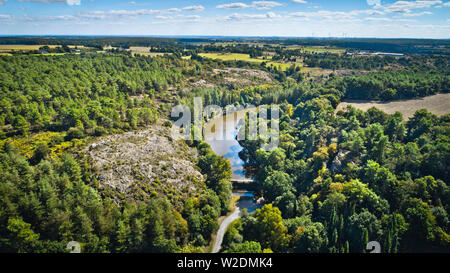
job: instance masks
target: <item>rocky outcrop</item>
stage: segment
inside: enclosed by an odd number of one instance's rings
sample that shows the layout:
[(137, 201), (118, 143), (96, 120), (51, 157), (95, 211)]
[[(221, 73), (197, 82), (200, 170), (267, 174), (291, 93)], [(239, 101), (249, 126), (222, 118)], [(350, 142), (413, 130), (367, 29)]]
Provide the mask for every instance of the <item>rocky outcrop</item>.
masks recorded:
[(197, 157), (197, 152), (186, 145), (184, 141), (171, 139), (168, 127), (153, 126), (145, 130), (112, 135), (102, 138), (88, 146), (84, 151), (88, 156), (95, 170), (99, 188), (111, 194), (115, 200), (120, 199), (143, 199), (153, 196), (159, 196), (163, 195), (176, 203), (182, 202), (186, 197), (195, 195), (204, 188), (204, 178), (196, 167)]
[(342, 170), (342, 163), (345, 159), (346, 155), (350, 152), (349, 151), (339, 150), (338, 154), (335, 157), (332, 162), (330, 170), (334, 173), (343, 171)]

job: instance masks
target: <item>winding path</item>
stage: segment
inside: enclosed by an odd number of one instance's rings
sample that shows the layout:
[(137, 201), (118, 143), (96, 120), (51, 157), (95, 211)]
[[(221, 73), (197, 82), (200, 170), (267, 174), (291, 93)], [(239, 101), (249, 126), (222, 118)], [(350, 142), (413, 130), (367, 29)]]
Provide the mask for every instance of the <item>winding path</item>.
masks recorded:
[(236, 206), (235, 210), (223, 220), (216, 235), (216, 238), (212, 249), (212, 253), (217, 253), (220, 251), (223, 240), (224, 235), (228, 227), (232, 222), (240, 217), (240, 210), (239, 206)]
[(211, 253), (218, 253), (221, 249), (222, 244), (224, 235), (228, 227), (233, 221), (241, 217), (241, 211), (246, 208), (248, 212), (252, 212), (259, 208), (262, 208), (263, 202), (258, 203), (254, 200), (252, 191), (242, 190), (241, 191), (232, 193), (235, 196), (240, 196), (239, 200), (236, 203), (236, 207), (234, 211), (229, 215), (225, 217), (221, 223), (215, 239), (213, 247)]

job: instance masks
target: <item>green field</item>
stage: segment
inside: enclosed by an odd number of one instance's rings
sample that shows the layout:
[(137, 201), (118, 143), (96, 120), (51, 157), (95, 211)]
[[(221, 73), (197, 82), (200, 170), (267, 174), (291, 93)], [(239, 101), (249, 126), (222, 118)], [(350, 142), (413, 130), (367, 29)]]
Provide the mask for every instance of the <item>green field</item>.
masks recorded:
[[(66, 54), (68, 53), (48, 53), (44, 54), (29, 54), (32, 56), (61, 56)], [(78, 54), (80, 53), (76, 53), (74, 54)]]
[[(5, 51), (10, 51), (23, 50), (25, 51), (38, 50), (42, 47), (47, 46), (50, 48), (54, 48), (61, 47), (61, 45), (15, 45), (1, 44), (0, 46), (0, 50)], [(88, 48), (88, 47), (80, 45), (70, 45), (67, 47), (72, 48)]]
[(305, 52), (310, 53), (326, 53), (341, 54), (345, 53), (346, 50), (342, 48), (332, 47), (327, 47), (314, 46), (310, 47), (304, 47), (302, 48)]
[[(38, 49), (42, 47), (45, 45), (0, 45), (0, 50), (10, 50), (12, 51), (17, 50), (40, 50)], [(56, 45), (47, 45), (51, 48), (55, 48), (59, 46)]]
[(170, 55), (173, 53), (169, 53), (155, 52), (136, 52), (132, 51), (132, 55), (135, 56), (136, 54), (146, 56), (156, 57), (157, 56), (162, 56), (166, 54)]
[[(277, 67), (283, 71), (287, 70), (289, 68), (293, 65), (289, 63), (284, 63), (270, 62), (269, 64), (268, 62), (266, 66), (275, 66)], [(300, 66), (301, 67), (300, 65), (296, 64), (296, 66)]]
[(240, 61), (255, 62), (260, 63), (265, 61), (261, 59), (251, 58), (249, 54), (233, 53), (225, 53), (221, 54), (213, 53), (200, 53), (199, 55), (204, 58), (219, 59), (225, 61)]
[(291, 63), (287, 63), (271, 62), (269, 60), (265, 60), (261, 58), (251, 58), (249, 54), (233, 53), (222, 53), (224, 54), (216, 53), (200, 53), (199, 55), (202, 57), (206, 58), (215, 59), (219, 59), (225, 61), (240, 61), (253, 62), (258, 63), (267, 62), (266, 65), (267, 67), (271, 66), (275, 66), (279, 67), (283, 71), (287, 69), (293, 65)]

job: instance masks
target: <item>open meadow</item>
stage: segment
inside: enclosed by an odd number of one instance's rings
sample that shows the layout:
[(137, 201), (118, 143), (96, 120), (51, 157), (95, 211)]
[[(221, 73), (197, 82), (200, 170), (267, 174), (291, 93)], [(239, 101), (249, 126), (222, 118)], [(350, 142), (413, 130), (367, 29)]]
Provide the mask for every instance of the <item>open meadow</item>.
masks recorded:
[(219, 59), (223, 61), (241, 61), (250, 62), (261, 63), (266, 62), (266, 66), (268, 67), (272, 66), (277, 67), (283, 71), (287, 70), (288, 68), (292, 66), (292, 64), (290, 63), (286, 63), (274, 62), (270, 61), (271, 57), (272, 56), (267, 56), (265, 60), (263, 57), (257, 58), (251, 58), (249, 54), (233, 53), (200, 53), (199, 56), (206, 58), (215, 59)]
[(372, 107), (375, 107), (389, 114), (393, 114), (397, 111), (402, 113), (404, 119), (408, 119), (413, 116), (416, 111), (422, 109), (426, 109), (430, 112), (438, 116), (441, 116), (450, 113), (450, 92), (445, 94), (438, 94), (421, 98), (417, 98), (413, 99), (392, 101), (386, 102), (359, 100), (355, 100), (342, 102), (337, 106), (336, 111), (345, 110), (347, 105), (351, 105), (356, 108), (365, 111)]

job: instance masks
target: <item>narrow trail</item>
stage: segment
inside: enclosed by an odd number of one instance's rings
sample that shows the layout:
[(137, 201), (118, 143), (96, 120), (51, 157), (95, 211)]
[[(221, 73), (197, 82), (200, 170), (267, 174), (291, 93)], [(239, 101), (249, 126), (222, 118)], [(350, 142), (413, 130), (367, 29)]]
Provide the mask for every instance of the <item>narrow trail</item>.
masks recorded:
[(217, 253), (220, 251), (222, 244), (224, 235), (228, 227), (232, 222), (240, 217), (240, 210), (239, 206), (236, 206), (235, 210), (223, 220), (216, 235), (216, 238), (212, 249), (212, 253)]
[(250, 213), (262, 207), (264, 203), (263, 202), (257, 203), (254, 199), (254, 194), (252, 191), (242, 190), (233, 193), (234, 196), (240, 196), (236, 203), (236, 207), (234, 211), (230, 214), (224, 218), (224, 219), (221, 223), (215, 239), (213, 247), (211, 251), (213, 253), (218, 253), (221, 249), (223, 241), (224, 235), (228, 227), (232, 222), (241, 217), (242, 210), (246, 209)]

